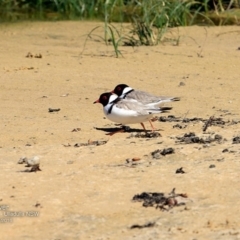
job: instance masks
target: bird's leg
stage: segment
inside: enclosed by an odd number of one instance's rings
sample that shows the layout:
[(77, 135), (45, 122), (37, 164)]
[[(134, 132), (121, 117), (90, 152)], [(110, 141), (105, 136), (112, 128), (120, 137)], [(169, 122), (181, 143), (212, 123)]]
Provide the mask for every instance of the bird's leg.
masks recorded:
[(153, 125), (151, 120), (149, 120), (150, 126), (151, 124), (152, 132), (154, 132), (156, 130)]
[[(160, 130), (156, 130), (153, 125), (151, 120), (149, 120), (149, 122), (152, 128), (152, 132), (158, 131)], [(160, 136), (162, 136), (161, 133)]]
[(146, 133), (146, 129), (143, 123), (140, 123), (143, 128), (145, 131)]

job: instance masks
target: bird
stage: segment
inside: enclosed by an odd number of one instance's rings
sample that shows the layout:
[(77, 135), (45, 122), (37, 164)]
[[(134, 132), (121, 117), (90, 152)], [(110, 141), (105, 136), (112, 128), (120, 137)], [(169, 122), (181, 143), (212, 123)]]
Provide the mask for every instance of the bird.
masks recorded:
[(140, 123), (144, 130), (146, 131), (146, 129), (143, 123), (144, 122), (149, 121), (151, 125), (153, 131), (155, 130), (150, 120), (151, 119), (153, 114), (158, 114), (172, 109), (172, 107), (158, 107), (145, 105), (137, 101), (133, 100), (123, 99), (119, 98), (116, 94), (114, 94), (111, 92), (105, 92), (100, 95), (99, 99), (94, 102), (95, 105), (95, 103), (99, 103), (103, 105), (103, 111), (106, 117), (110, 120), (114, 122), (119, 123), (123, 125), (127, 124), (131, 124)]
[(115, 94), (120, 98), (125, 99), (131, 99), (139, 102), (145, 105), (153, 107), (158, 106), (159, 106), (163, 103), (175, 101), (179, 101), (181, 99), (177, 97), (157, 96), (156, 96), (144, 91), (136, 90), (125, 84), (118, 84), (111, 92)]

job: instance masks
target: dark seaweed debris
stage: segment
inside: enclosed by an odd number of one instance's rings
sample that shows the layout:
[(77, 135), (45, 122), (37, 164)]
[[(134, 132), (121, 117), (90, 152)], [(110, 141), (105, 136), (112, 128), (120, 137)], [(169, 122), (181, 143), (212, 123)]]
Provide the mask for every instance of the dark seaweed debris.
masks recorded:
[(150, 223), (142, 224), (144, 225), (135, 224), (130, 227), (130, 229), (138, 228), (139, 229), (150, 227), (156, 226), (154, 225), (157, 223), (153, 222), (148, 222)]
[(140, 194), (136, 194), (133, 198), (132, 200), (136, 202), (143, 202), (142, 206), (145, 207), (155, 207), (156, 209), (167, 210), (168, 210), (176, 206), (186, 205), (185, 204), (184, 202), (179, 202), (179, 198), (178, 200), (177, 197), (187, 198), (187, 194), (179, 194), (175, 193), (175, 187), (169, 194), (165, 195), (164, 193), (150, 192), (144, 192)]
[(131, 134), (128, 138), (134, 138), (132, 137), (137, 138), (157, 138), (161, 136), (161, 134), (159, 132), (155, 131), (149, 131), (151, 132), (139, 133), (135, 134)]
[(182, 125), (178, 123), (174, 125), (173, 124), (173, 128), (183, 129), (187, 127), (187, 125), (186, 124)]
[(168, 148), (164, 149), (161, 149), (163, 150), (158, 149), (152, 152), (151, 153), (151, 154), (153, 158), (158, 159), (161, 157), (160, 155), (164, 156), (168, 154), (173, 154), (175, 152), (173, 148)]
[(221, 135), (217, 134), (212, 137), (210, 136), (204, 139), (200, 137), (196, 136), (197, 135), (193, 132), (189, 132), (191, 133), (185, 133), (184, 136), (180, 137), (176, 137), (177, 139), (176, 143), (182, 143), (189, 144), (196, 143), (205, 144), (209, 143), (216, 142), (220, 143), (223, 139)]
[(75, 147), (88, 146), (98, 146), (106, 144), (108, 141), (109, 140), (103, 140), (99, 141), (101, 140), (93, 141), (89, 140), (87, 143), (77, 143), (73, 146)]
[(183, 174), (185, 173), (185, 172), (182, 167), (178, 169), (177, 169), (175, 173), (177, 174), (181, 174), (179, 173)]
[[(211, 126), (215, 126), (232, 125), (240, 123), (240, 120), (223, 120), (223, 118), (216, 118), (213, 116), (212, 116), (208, 119), (193, 117), (195, 118), (185, 118), (175, 117), (174, 115), (170, 115), (166, 117), (164, 116), (159, 117), (158, 121), (163, 122), (172, 122), (185, 123), (196, 122), (194, 123), (200, 122), (204, 122), (203, 131), (206, 131), (207, 127)], [(187, 126), (182, 126), (179, 124), (174, 125), (175, 128), (184, 128)]]
[(60, 108), (55, 108), (57, 109), (51, 108), (49, 108), (48, 111), (51, 112), (56, 112), (60, 111)]
[(237, 136), (232, 139), (234, 145), (235, 144), (239, 144), (240, 142), (240, 136)]

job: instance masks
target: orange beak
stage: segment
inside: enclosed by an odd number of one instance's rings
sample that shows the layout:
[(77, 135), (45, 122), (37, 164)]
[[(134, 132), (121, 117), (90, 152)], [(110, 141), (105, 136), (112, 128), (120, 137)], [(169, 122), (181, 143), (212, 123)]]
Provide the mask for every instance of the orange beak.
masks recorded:
[(98, 103), (99, 103), (99, 99), (95, 101), (94, 100), (93, 104)]

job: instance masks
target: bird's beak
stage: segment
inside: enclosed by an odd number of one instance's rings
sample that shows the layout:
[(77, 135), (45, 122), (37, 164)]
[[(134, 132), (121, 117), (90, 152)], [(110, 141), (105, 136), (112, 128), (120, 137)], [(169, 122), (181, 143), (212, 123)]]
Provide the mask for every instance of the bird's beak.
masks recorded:
[(95, 101), (94, 100), (93, 104), (98, 103), (99, 103), (99, 99)]

